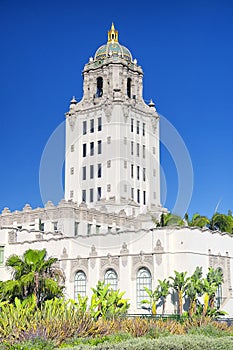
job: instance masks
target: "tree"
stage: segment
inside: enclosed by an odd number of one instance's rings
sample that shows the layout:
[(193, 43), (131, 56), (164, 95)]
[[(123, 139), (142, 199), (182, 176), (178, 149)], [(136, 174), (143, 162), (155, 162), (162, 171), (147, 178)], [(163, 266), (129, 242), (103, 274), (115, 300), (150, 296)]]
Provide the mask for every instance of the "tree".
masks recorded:
[(184, 225), (184, 221), (183, 220), (180, 216), (170, 213), (165, 214), (163, 213), (160, 218), (160, 221), (156, 223), (158, 227), (171, 226), (182, 226)]
[(16, 297), (23, 300), (33, 295), (35, 296), (37, 306), (44, 302), (46, 300), (63, 296), (62, 291), (64, 287), (64, 277), (60, 269), (57, 268), (53, 265), (57, 262), (57, 258), (50, 258), (46, 259), (47, 253), (45, 249), (41, 250), (34, 250), (30, 249), (24, 252), (22, 257), (15, 255), (10, 256), (6, 261), (6, 265), (12, 272), (12, 279), (1, 283), (0, 288), (0, 295), (2, 300), (9, 300), (12, 302)]
[(222, 232), (224, 232), (233, 233), (233, 218), (231, 215), (227, 215), (218, 213), (214, 213), (210, 221), (209, 228), (212, 230), (218, 230)]
[(146, 287), (144, 287), (145, 290), (148, 295), (149, 299), (145, 299), (141, 301), (142, 304), (146, 304), (150, 305), (151, 309), (151, 311), (152, 315), (156, 315), (157, 311), (157, 302), (159, 299), (159, 298), (158, 294), (157, 289), (154, 291)]
[(177, 292), (178, 296), (178, 313), (181, 317), (182, 314), (183, 308), (183, 295), (185, 291), (187, 283), (189, 279), (190, 278), (186, 278), (187, 272), (180, 272), (174, 271), (175, 275), (175, 277), (169, 277), (169, 278), (172, 282), (171, 287)]
[(193, 215), (190, 221), (188, 214), (186, 213), (184, 218), (187, 223), (188, 226), (193, 227), (199, 227), (201, 228), (206, 226), (209, 225), (210, 221), (209, 220), (206, 216), (203, 216), (198, 213), (193, 214)]
[(202, 291), (202, 268), (197, 266), (193, 274), (188, 281), (186, 285), (185, 294), (189, 299), (189, 308), (188, 312), (190, 317), (192, 317), (196, 312), (197, 303), (197, 299), (198, 295), (201, 295)]
[(169, 293), (170, 283), (169, 281), (165, 279), (163, 280), (158, 279), (158, 282), (159, 284), (156, 289), (157, 291), (157, 296), (162, 299), (163, 308), (162, 310), (162, 314), (164, 314), (165, 313), (166, 299)]

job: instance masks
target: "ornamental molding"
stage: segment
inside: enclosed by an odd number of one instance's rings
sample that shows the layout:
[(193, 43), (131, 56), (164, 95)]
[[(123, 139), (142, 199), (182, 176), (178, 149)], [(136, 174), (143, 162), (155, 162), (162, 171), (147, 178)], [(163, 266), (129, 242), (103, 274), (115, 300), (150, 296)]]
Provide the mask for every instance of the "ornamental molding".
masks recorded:
[(161, 265), (164, 251), (164, 247), (163, 249), (162, 244), (159, 238), (156, 243), (156, 245), (154, 249), (155, 255), (155, 260), (157, 265)]
[(106, 270), (110, 269), (114, 269), (119, 276), (119, 257), (114, 257), (109, 254), (108, 254), (106, 258), (101, 258), (100, 263), (100, 276), (104, 276)]
[(70, 282), (72, 282), (74, 281), (74, 277), (76, 273), (78, 270), (82, 270), (86, 275), (87, 277), (88, 273), (88, 259), (86, 258), (81, 258), (79, 255), (76, 259), (71, 261), (70, 266)]
[(145, 253), (141, 251), (137, 256), (133, 256), (132, 259), (132, 267), (131, 278), (132, 280), (136, 280), (138, 270), (143, 267), (148, 269), (150, 272), (152, 277), (154, 274), (153, 255), (151, 254), (143, 254)]

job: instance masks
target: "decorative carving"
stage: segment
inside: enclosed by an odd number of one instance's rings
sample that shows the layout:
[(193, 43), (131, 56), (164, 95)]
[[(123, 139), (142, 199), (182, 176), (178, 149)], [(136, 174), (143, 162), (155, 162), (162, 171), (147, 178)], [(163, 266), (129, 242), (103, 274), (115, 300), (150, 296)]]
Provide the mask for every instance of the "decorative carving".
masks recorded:
[(159, 238), (156, 243), (156, 245), (154, 249), (155, 254), (156, 253), (155, 257), (156, 261), (156, 264), (159, 265), (162, 263), (162, 259), (164, 251), (164, 247), (163, 249), (162, 244)]
[(90, 263), (91, 267), (93, 270), (96, 264), (96, 258), (98, 254), (97, 255), (96, 247), (93, 245), (92, 244), (91, 250), (89, 254), (90, 258), (91, 256)]
[(87, 276), (88, 268), (88, 259), (86, 258), (82, 258), (79, 256), (78, 255), (77, 259), (71, 261), (71, 266), (70, 281), (72, 281), (74, 277), (74, 275), (77, 271), (78, 270), (83, 270)]
[(129, 252), (129, 250), (128, 250), (126, 242), (125, 241), (122, 245), (122, 250), (121, 248), (120, 252), (123, 256), (123, 254), (128, 254)]
[(119, 272), (119, 257), (112, 257), (109, 253), (106, 258), (102, 258), (100, 262), (100, 275), (102, 276), (107, 267), (115, 269), (118, 274)]
[(9, 244), (14, 243), (18, 242), (17, 241), (17, 235), (16, 231), (13, 230), (9, 232), (8, 235), (8, 242)]

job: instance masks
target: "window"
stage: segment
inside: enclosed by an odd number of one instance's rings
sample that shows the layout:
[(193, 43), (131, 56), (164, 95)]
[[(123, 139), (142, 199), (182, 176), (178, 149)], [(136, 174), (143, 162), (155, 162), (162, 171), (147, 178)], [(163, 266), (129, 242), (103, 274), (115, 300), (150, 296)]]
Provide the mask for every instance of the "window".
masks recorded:
[(141, 144), (137, 143), (137, 154), (138, 158), (140, 154), (140, 145)]
[(71, 152), (74, 152), (74, 144), (72, 144), (71, 147)]
[(94, 119), (91, 119), (90, 122), (90, 133), (94, 133)]
[(137, 166), (137, 180), (141, 179), (140, 178), (140, 168), (141, 167)]
[(137, 193), (137, 202), (140, 203), (140, 190), (138, 188)]
[(97, 187), (97, 200), (99, 201), (101, 198), (101, 187)]
[(116, 271), (112, 269), (108, 269), (105, 273), (104, 277), (104, 281), (105, 285), (110, 285), (110, 288), (112, 288), (112, 290), (117, 291), (118, 277)]
[(134, 147), (134, 143), (135, 142), (131, 141), (131, 154), (132, 156), (134, 152), (133, 151)]
[(145, 145), (143, 145), (143, 158), (145, 158), (146, 150)]
[(87, 235), (90, 235), (91, 233), (92, 224), (88, 223), (87, 226)]
[(96, 234), (99, 234), (100, 232), (101, 225), (96, 225)]
[(146, 181), (146, 168), (143, 168), (143, 181)]
[(84, 272), (83, 271), (79, 271), (75, 274), (74, 287), (74, 296), (75, 300), (78, 300), (78, 294), (82, 297), (86, 296), (86, 276)]
[(93, 179), (94, 177), (94, 165), (90, 165), (90, 179)]
[(146, 191), (143, 191), (143, 205), (146, 205)]
[(103, 95), (103, 79), (102, 77), (98, 77), (97, 80), (97, 89), (95, 97), (99, 98), (100, 97)]
[(140, 126), (140, 122), (138, 120), (137, 122), (137, 134), (139, 134)]
[(83, 167), (82, 168), (82, 180), (86, 180), (86, 166), (85, 166)]
[(133, 125), (134, 127), (134, 119), (131, 119), (131, 132), (133, 132), (133, 127), (134, 129)]
[(222, 303), (222, 286), (223, 285), (219, 284), (216, 292), (215, 302), (217, 309), (219, 309)]
[(111, 166), (111, 160), (108, 160), (107, 163), (107, 168), (110, 168)]
[(0, 265), (3, 265), (4, 261), (4, 246), (0, 246)]
[(153, 154), (157, 153), (156, 152), (156, 150), (154, 146), (153, 148)]
[(101, 164), (98, 164), (97, 167), (98, 170), (97, 173), (98, 178), (101, 178), (102, 174), (102, 168)]
[(127, 161), (124, 161), (124, 168), (127, 168)]
[(131, 178), (133, 178), (134, 169), (134, 165), (132, 163), (131, 165)]
[(131, 199), (134, 200), (134, 188), (131, 188)]
[(110, 144), (111, 142), (111, 136), (107, 137), (107, 144)]
[(98, 131), (101, 131), (102, 129), (102, 119), (100, 116), (98, 119)]
[(131, 78), (128, 78), (127, 81), (127, 95), (130, 99), (131, 97)]
[(102, 142), (100, 139), (98, 142), (98, 154), (101, 154), (102, 152)]
[(136, 283), (137, 283), (136, 287), (137, 303), (137, 308), (141, 308), (141, 301), (144, 299), (148, 299), (148, 295), (145, 290), (144, 287), (146, 287), (149, 289), (153, 288), (152, 287), (152, 279), (150, 271), (146, 268), (143, 267), (138, 270), (137, 275)]
[(74, 196), (74, 191), (72, 189), (70, 192), (70, 198), (73, 198)]
[(83, 134), (84, 136), (87, 132), (87, 121), (83, 121)]
[(143, 127), (142, 132), (143, 136), (145, 136), (145, 123), (143, 123)]
[(90, 190), (90, 202), (92, 203), (94, 200), (94, 191), (92, 187)]
[(78, 234), (79, 222), (75, 221), (74, 224), (74, 236), (78, 236)]
[(90, 145), (90, 156), (93, 156), (94, 154), (94, 142), (91, 142)]
[(82, 202), (86, 202), (86, 190), (82, 190)]
[(45, 226), (45, 224), (40, 221), (42, 220), (39, 220), (39, 230), (43, 232), (44, 232)]
[(57, 222), (53, 222), (53, 226), (54, 232), (58, 231), (58, 222), (56, 221)]
[(111, 192), (111, 184), (108, 184), (107, 187), (107, 192)]
[(70, 174), (73, 175), (74, 173), (74, 167), (71, 167), (70, 170)]
[(86, 144), (83, 144), (83, 157), (86, 157), (86, 150), (87, 152)]

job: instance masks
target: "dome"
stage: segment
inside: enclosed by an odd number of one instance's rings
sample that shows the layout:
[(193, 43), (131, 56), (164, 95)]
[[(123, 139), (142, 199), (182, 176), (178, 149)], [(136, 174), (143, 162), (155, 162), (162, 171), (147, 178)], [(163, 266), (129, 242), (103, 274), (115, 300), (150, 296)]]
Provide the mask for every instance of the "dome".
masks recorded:
[(120, 57), (130, 62), (132, 61), (132, 56), (129, 50), (124, 46), (118, 43), (118, 31), (115, 30), (114, 24), (113, 23), (111, 28), (108, 32), (108, 43), (99, 47), (95, 54), (95, 60), (102, 60), (107, 57)]

